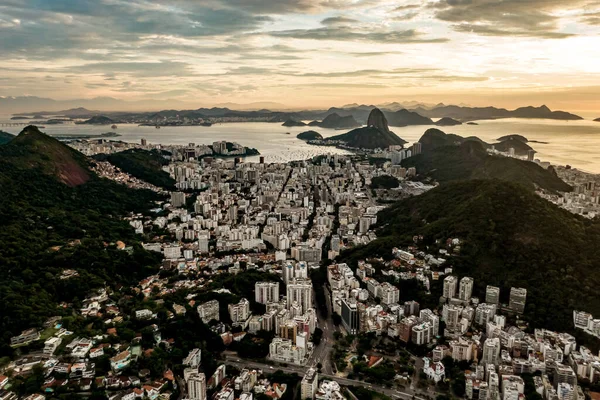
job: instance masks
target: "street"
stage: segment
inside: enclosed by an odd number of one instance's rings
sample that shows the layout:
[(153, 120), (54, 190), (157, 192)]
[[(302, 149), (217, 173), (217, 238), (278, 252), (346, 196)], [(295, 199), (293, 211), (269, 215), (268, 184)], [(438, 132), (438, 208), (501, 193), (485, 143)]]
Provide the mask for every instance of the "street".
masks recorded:
[[(333, 375), (325, 373), (319, 373), (319, 378), (324, 378), (335, 381), (344, 386), (362, 386), (374, 391), (381, 393), (394, 398), (403, 399), (428, 400), (426, 398), (418, 396), (423, 393), (407, 388), (402, 391), (379, 385), (366, 383), (362, 381), (343, 378)], [(240, 359), (238, 357), (226, 355), (224, 363), (227, 365), (233, 366), (239, 369), (247, 368), (260, 369), (267, 373), (279, 370), (289, 374), (295, 373), (302, 377), (306, 373), (307, 367), (294, 365), (280, 366), (275, 366), (263, 363), (245, 360), (236, 361)]]

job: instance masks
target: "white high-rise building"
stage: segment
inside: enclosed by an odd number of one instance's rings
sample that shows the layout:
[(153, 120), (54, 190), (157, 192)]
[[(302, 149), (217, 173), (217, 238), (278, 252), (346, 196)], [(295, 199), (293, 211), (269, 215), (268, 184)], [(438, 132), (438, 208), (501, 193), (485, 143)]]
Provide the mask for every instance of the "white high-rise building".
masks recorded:
[(286, 285), (294, 279), (308, 279), (308, 265), (304, 262), (300, 262), (288, 261), (286, 265), (284, 265), (283, 270), (283, 280)]
[(219, 302), (216, 300), (212, 300), (198, 306), (197, 309), (199, 316), (206, 325), (213, 319), (219, 321)]
[(399, 289), (388, 282), (380, 283), (378, 294), (380, 298), (382, 303), (387, 305), (395, 303), (398, 303), (399, 299)]
[(443, 287), (443, 297), (447, 298), (448, 299), (455, 298), (456, 296), (457, 284), (457, 277), (455, 276), (449, 275), (451, 276), (447, 276), (444, 280)]
[(482, 359), (481, 361), (483, 365), (493, 364), (494, 365), (498, 365), (501, 348), (500, 339), (498, 338), (489, 338), (484, 342)]
[(310, 399), (314, 399), (316, 393), (318, 388), (318, 375), (317, 371), (313, 368), (309, 368), (306, 373), (302, 380), (301, 385), (301, 397), (303, 400)]
[(313, 308), (313, 289), (311, 281), (307, 279), (295, 279), (287, 285), (287, 308), (289, 309), (295, 301), (297, 303), (302, 306), (302, 313), (306, 313), (308, 309)]
[(255, 301), (262, 304), (266, 304), (271, 302), (275, 302), (279, 301), (279, 282), (256, 282), (255, 287)]
[(498, 305), (499, 303), (500, 293), (500, 289), (497, 287), (488, 285), (486, 289), (486, 297), (485, 302), (490, 304), (494, 304)]
[(191, 400), (206, 400), (206, 379), (204, 373), (194, 372), (189, 376), (187, 381), (188, 397)]
[(421, 319), (427, 322), (429, 322), (432, 328), (432, 334), (435, 338), (439, 333), (439, 317), (433, 313), (430, 309), (424, 309), (420, 311), (420, 315), (419, 315)]
[(472, 295), (473, 287), (473, 278), (469, 277), (464, 277), (460, 280), (459, 287), (459, 299), (467, 302), (471, 299)]
[(238, 304), (229, 304), (228, 309), (233, 326), (241, 326), (246, 329), (247, 323), (251, 316), (250, 308), (250, 304), (248, 300), (243, 297)]
[(523, 288), (518, 288), (512, 287), (510, 293), (509, 304), (509, 308), (517, 313), (521, 314), (524, 312), (526, 300), (527, 290)]

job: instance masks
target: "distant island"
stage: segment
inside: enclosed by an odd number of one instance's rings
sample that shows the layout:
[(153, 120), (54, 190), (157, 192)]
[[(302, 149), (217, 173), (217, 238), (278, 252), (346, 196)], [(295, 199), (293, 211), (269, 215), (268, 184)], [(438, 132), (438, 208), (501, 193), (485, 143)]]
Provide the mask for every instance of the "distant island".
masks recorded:
[(115, 123), (116, 121), (106, 116), (100, 115), (98, 116), (94, 116), (84, 121), (81, 121), (75, 123), (77, 124), (100, 125), (110, 125)]
[(61, 141), (80, 140), (92, 139), (105, 138), (111, 138), (120, 137), (121, 135), (115, 132), (107, 132), (105, 133), (93, 135), (53, 135), (52, 137)]
[(306, 141), (318, 140), (322, 140), (323, 136), (319, 133), (315, 131), (311, 130), (310, 131), (306, 131), (301, 133), (296, 136), (299, 139)]
[(596, 118), (598, 119), (594, 119), (595, 122), (600, 122), (600, 118)]
[(435, 123), (435, 125), (440, 126), (451, 126), (462, 125), (462, 122), (456, 120), (448, 117), (444, 117)]
[(289, 119), (282, 124), (282, 126), (289, 127), (299, 127), (306, 126), (306, 123), (300, 121), (296, 121), (291, 119)]

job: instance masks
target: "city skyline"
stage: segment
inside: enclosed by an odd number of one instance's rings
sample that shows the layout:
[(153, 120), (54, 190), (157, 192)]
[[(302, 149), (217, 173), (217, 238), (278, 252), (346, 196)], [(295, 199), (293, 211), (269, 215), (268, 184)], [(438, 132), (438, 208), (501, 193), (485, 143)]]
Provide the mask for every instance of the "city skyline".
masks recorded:
[[(475, 106), (491, 105), (512, 108), (531, 104), (572, 111), (600, 111), (597, 98), (600, 56), (592, 50), (600, 32), (600, 2), (593, 0), (575, 0), (566, 5), (554, 0), (514, 1), (387, 1), (383, 0), (327, 1), (257, 1), (226, 0), (161, 2), (108, 0), (101, 2), (64, 0), (51, 2), (6, 0), (0, 7), (0, 32), (3, 36), (0, 87), (0, 96), (33, 96), (63, 100), (109, 97), (121, 100), (120, 107), (141, 108), (194, 108), (229, 103), (275, 102), (289, 109), (341, 106), (348, 103), (379, 104), (396, 101), (419, 101), (429, 103), (463, 103)], [(152, 101), (153, 107), (141, 106)]]

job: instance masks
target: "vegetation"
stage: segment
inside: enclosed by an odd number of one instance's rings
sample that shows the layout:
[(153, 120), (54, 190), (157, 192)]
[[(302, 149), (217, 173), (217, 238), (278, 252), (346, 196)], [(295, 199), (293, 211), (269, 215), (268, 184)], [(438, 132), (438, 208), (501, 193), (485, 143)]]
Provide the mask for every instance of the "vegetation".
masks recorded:
[(378, 176), (372, 179), (371, 184), (371, 189), (391, 189), (399, 187), (400, 183), (398, 179), (392, 176), (388, 175), (381, 175), (383, 176)]
[(504, 138), (504, 140), (500, 140), (499, 142), (492, 145), (496, 150), (503, 152), (509, 152), (510, 148), (514, 149), (516, 155), (521, 156), (527, 155), (530, 150), (534, 149), (526, 143), (526, 141), (521, 140), (518, 138), (509, 136)]
[(416, 112), (412, 112), (405, 109), (402, 109), (395, 112), (389, 112), (385, 113), (390, 126), (402, 127), (406, 126), (425, 125), (434, 125), (433, 121), (429, 118), (425, 117), (421, 115)]
[(317, 126), (325, 128), (334, 129), (340, 129), (353, 128), (361, 125), (356, 121), (352, 115), (345, 116), (341, 116), (337, 113), (333, 113), (326, 116), (321, 122), (315, 121), (309, 123), (309, 126)]
[[(40, 132), (36, 128), (28, 127), (10, 143), (0, 146), (0, 217), (3, 227), (0, 231), (0, 355), (10, 354), (12, 350), (7, 345), (9, 338), (30, 327), (40, 327), (47, 317), (69, 311), (57, 308), (59, 302), (69, 302), (76, 308), (91, 289), (108, 285), (131, 284), (157, 270), (160, 261), (158, 255), (147, 252), (138, 244), (134, 231), (121, 217), (131, 211), (144, 213), (158, 197), (154, 192), (133, 190), (111, 181), (99, 178), (88, 169), (86, 157)], [(63, 269), (76, 269), (80, 276), (65, 280), (58, 278)], [(119, 239), (131, 247), (128, 251), (118, 250), (114, 244)]]
[(373, 127), (362, 127), (341, 135), (337, 135), (329, 138), (326, 140), (339, 141), (344, 142), (347, 146), (355, 148), (366, 148), (370, 149), (381, 148), (386, 148), (392, 145), (402, 145), (406, 143), (406, 141), (402, 139), (392, 132), (385, 132)]
[(169, 190), (175, 189), (175, 181), (167, 172), (162, 169), (168, 162), (159, 151), (155, 150), (149, 151), (141, 149), (131, 149), (122, 152), (110, 154), (100, 154), (95, 157), (96, 160), (109, 162), (123, 171), (137, 178), (154, 185)]
[(440, 126), (451, 126), (462, 125), (462, 122), (456, 120), (448, 117), (443, 117), (445, 118), (442, 118), (435, 123), (435, 125)]
[(0, 145), (5, 144), (12, 140), (14, 137), (15, 136), (11, 134), (0, 130)]
[(81, 122), (81, 124), (102, 125), (106, 125), (113, 124), (115, 121), (108, 117), (104, 116), (93, 116), (93, 117), (85, 121)]
[(402, 167), (415, 167), (422, 178), (430, 178), (442, 183), (451, 181), (475, 179), (497, 179), (505, 181), (519, 183), (532, 190), (538, 187), (550, 191), (572, 191), (571, 187), (560, 179), (552, 170), (546, 170), (534, 163), (507, 157), (489, 155), (480, 143), (469, 140), (458, 146), (447, 146), (439, 147), (402, 161)]
[(288, 119), (281, 125), (287, 127), (291, 127), (306, 126), (306, 124), (305, 123), (301, 121), (297, 121), (292, 119)]
[(486, 285), (501, 286), (502, 301), (506, 302), (511, 287), (524, 287), (528, 290), (525, 316), (532, 326), (564, 331), (572, 331), (572, 309), (584, 310), (596, 315), (600, 315), (600, 295), (595, 288), (600, 284), (600, 277), (596, 272), (600, 267), (600, 249), (595, 245), (600, 239), (600, 223), (582, 218), (558, 207), (537, 196), (520, 185), (494, 180), (474, 181), (445, 184), (420, 196), (401, 201), (380, 213), (377, 220), (385, 222), (379, 232), (379, 239), (365, 246), (343, 253), (340, 259), (356, 266), (356, 260), (379, 256), (390, 259), (392, 247), (413, 244), (413, 235), (423, 235), (423, 246), (433, 253), (439, 248), (444, 248), (447, 238), (460, 238), (463, 242), (460, 253), (451, 257), (450, 262), (458, 276), (472, 276), (475, 280), (474, 294), (483, 299)]
[(313, 130), (309, 130), (301, 133), (297, 135), (297, 138), (303, 140), (307, 141), (314, 140), (322, 140), (323, 138), (321, 134)]

